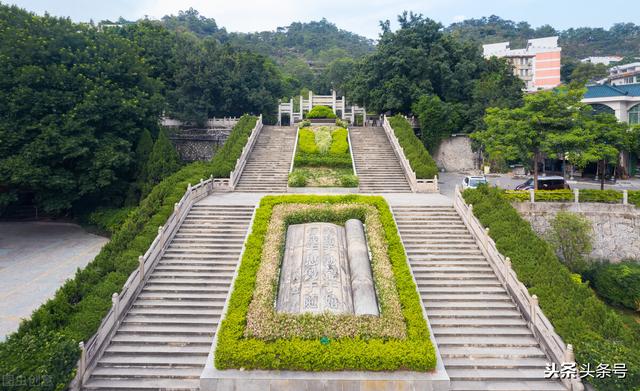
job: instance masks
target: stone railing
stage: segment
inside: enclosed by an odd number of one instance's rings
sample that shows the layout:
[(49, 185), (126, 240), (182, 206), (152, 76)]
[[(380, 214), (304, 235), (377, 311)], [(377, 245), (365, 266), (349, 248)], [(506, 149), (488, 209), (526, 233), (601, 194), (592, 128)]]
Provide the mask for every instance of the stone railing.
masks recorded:
[[(629, 191), (625, 189), (618, 193), (620, 196), (620, 201), (616, 204), (629, 205)], [(608, 203), (604, 201), (580, 201), (580, 189), (573, 189), (573, 203), (594, 202), (599, 203), (597, 202)], [(532, 189), (528, 190), (529, 194), (529, 202), (534, 203), (536, 202), (536, 191)], [(542, 199), (537, 202), (561, 202), (563, 201), (543, 199)], [(568, 200), (563, 202), (569, 202)]]
[(432, 179), (418, 179), (407, 158), (402, 147), (399, 143), (397, 138), (386, 116), (384, 116), (382, 126), (398, 160), (413, 192), (439, 192), (438, 180), (437, 175)]
[[(537, 295), (531, 296), (523, 283), (519, 281), (516, 273), (512, 268), (510, 258), (503, 256), (497, 249), (493, 240), (489, 235), (489, 228), (483, 228), (480, 222), (473, 213), (473, 206), (466, 204), (458, 186), (456, 186), (454, 200), (454, 207), (475, 239), (483, 254), (524, 317), (538, 342), (549, 358), (561, 368), (563, 363), (576, 363), (572, 345), (565, 345), (562, 339), (555, 331), (553, 326), (539, 307)], [(561, 379), (570, 391), (584, 391), (584, 386), (579, 379)]]
[(300, 129), (299, 126), (296, 130), (296, 134), (293, 152), (290, 164), (289, 174), (291, 174), (294, 168), (296, 152), (297, 152), (298, 141), (299, 139), (299, 133)]
[(347, 139), (349, 147), (349, 152), (351, 157), (353, 173), (356, 177), (358, 175), (356, 167), (353, 153), (351, 140), (350, 135), (350, 130), (348, 126), (347, 131)]
[(235, 167), (233, 171), (231, 171), (229, 179), (229, 185), (230, 189), (234, 189), (239, 179), (246, 164), (248, 157), (254, 146), (263, 127), (262, 115), (260, 115), (245, 145), (239, 158), (237, 159)]
[(73, 390), (80, 390), (116, 331), (120, 323), (144, 286), (145, 281), (153, 270), (194, 203), (207, 196), (222, 184), (225, 180), (210, 178), (193, 186), (189, 184), (185, 193), (178, 203), (174, 203), (174, 210), (167, 220), (164, 226), (159, 226), (157, 235), (144, 255), (139, 256), (139, 267), (133, 271), (124, 285), (120, 293), (113, 293), (112, 300), (112, 307), (103, 319), (97, 331), (86, 343), (80, 341), (81, 356), (77, 364), (77, 373), (69, 388)]

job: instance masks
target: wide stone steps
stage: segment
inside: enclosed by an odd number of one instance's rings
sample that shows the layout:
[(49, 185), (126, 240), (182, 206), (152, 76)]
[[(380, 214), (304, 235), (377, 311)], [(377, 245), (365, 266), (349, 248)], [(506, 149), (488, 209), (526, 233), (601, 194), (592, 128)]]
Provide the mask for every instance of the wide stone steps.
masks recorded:
[(364, 193), (382, 193), (397, 192), (404, 193), (412, 191), (404, 175), (404, 173), (382, 128), (380, 127), (373, 127), (363, 128), (355, 127), (350, 129), (350, 135), (354, 160), (360, 183), (360, 191)]
[(205, 206), (195, 205), (190, 212), (160, 260), (152, 271), (140, 293), (129, 309), (83, 388), (87, 390), (149, 390), (153, 389), (194, 390), (199, 389), (199, 377), (203, 368), (224, 307), (253, 212), (253, 206)]
[(248, 158), (240, 178), (235, 189), (236, 191), (251, 192), (286, 192), (289, 170), (295, 143), (296, 130), (292, 127), (284, 127), (264, 126)]
[(433, 333), (451, 382), (451, 390), (566, 390), (558, 380), (544, 380), (544, 369), (548, 360), (518, 309), (454, 208), (449, 206), (393, 206), (393, 210), (411, 267), (420, 292)]

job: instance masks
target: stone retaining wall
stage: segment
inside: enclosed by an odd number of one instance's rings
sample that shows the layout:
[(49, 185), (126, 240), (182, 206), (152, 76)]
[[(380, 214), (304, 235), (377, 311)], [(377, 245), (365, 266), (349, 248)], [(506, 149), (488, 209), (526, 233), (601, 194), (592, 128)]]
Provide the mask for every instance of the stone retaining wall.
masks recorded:
[(538, 203), (517, 202), (513, 205), (523, 218), (527, 219), (537, 233), (543, 235), (550, 228), (550, 222), (558, 211), (562, 210), (581, 214), (592, 222), (594, 239), (592, 252), (590, 256), (595, 259), (604, 259), (614, 262), (619, 262), (624, 259), (631, 259), (640, 260), (640, 210), (632, 205), (593, 203), (577, 203), (537, 202)]
[(448, 172), (462, 172), (474, 170), (476, 167), (476, 155), (472, 150), (471, 145), (471, 141), (467, 135), (458, 135), (460, 136), (450, 137), (442, 141), (434, 155), (438, 168), (443, 169)]
[(217, 149), (223, 145), (229, 135), (230, 129), (213, 133), (201, 133), (181, 132), (171, 135), (170, 138), (180, 156), (181, 160), (186, 161), (208, 161), (213, 157)]

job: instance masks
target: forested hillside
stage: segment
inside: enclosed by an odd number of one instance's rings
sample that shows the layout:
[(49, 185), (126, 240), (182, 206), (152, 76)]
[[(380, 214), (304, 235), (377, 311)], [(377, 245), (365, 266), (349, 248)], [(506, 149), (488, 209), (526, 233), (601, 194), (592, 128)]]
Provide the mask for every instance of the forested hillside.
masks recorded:
[[(176, 169), (178, 165), (169, 165), (160, 170), (154, 169), (153, 153), (139, 153), (142, 140), (148, 145), (147, 133), (160, 144), (166, 144), (158, 125), (162, 112), (183, 120), (201, 122), (214, 115), (273, 114), (283, 93), (283, 81), (280, 73), (270, 59), (254, 52), (224, 44), (213, 38), (199, 38), (190, 32), (173, 31), (154, 21), (127, 22), (120, 27), (73, 23), (70, 19), (35, 15), (17, 7), (0, 4), (0, 163), (0, 214), (10, 205), (29, 203), (48, 215), (67, 214), (71, 211), (90, 211), (99, 206), (121, 206), (126, 203), (136, 204), (149, 188)], [(157, 159), (169, 159), (168, 153), (159, 153)]]
[(528, 39), (555, 35), (559, 35), (559, 43), (563, 50), (563, 57), (578, 59), (593, 56), (619, 55), (625, 57), (633, 57), (640, 56), (640, 26), (630, 23), (617, 23), (608, 29), (597, 27), (586, 27), (572, 28), (565, 30), (558, 30), (549, 25), (545, 25), (535, 28), (525, 21), (517, 22), (493, 16), (476, 19), (470, 19), (457, 23), (452, 24), (445, 29), (461, 37), (484, 43), (492, 43), (504, 41), (512, 41), (512, 48), (523, 47)]
[(173, 15), (165, 16), (160, 20), (164, 26), (173, 31), (190, 32), (201, 38), (207, 37), (214, 38), (221, 43), (244, 49), (267, 56), (277, 63), (285, 76), (287, 96), (295, 95), (303, 88), (313, 89), (316, 93), (329, 93), (332, 87), (340, 90), (342, 83), (336, 81), (336, 75), (346, 69), (345, 62), (352, 64), (350, 60), (359, 58), (373, 51), (375, 42), (369, 39), (339, 28), (325, 19), (306, 23), (294, 22), (288, 26), (278, 27), (274, 30), (251, 33), (229, 32), (218, 26), (215, 20), (201, 15), (197, 10), (191, 9)]

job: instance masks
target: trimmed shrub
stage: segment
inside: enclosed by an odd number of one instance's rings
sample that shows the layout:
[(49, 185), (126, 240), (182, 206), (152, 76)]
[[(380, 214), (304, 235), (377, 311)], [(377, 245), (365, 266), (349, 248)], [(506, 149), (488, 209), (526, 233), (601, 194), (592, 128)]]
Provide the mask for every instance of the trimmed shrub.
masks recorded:
[(550, 245), (536, 235), (528, 222), (522, 219), (499, 189), (484, 186), (477, 189), (465, 189), (464, 196), (466, 202), (474, 206), (473, 211), (484, 226), (490, 228), (490, 235), (494, 240), (498, 249), (502, 254), (511, 258), (513, 267), (519, 279), (528, 289), (531, 294), (536, 294), (539, 298), (541, 308), (552, 323), (557, 333), (567, 342), (574, 345), (577, 361), (581, 363), (595, 365), (602, 363), (612, 364), (623, 362), (627, 364), (628, 374), (623, 380), (615, 377), (601, 379), (597, 378), (586, 379), (600, 390), (618, 390), (622, 391), (639, 390), (640, 380), (640, 337), (628, 326), (618, 314), (603, 303), (586, 284), (574, 281), (572, 274), (556, 257)]
[[(188, 183), (195, 183), (211, 174), (215, 177), (227, 177), (233, 168), (256, 122), (256, 117), (243, 116), (234, 128), (224, 145), (217, 152), (211, 162), (197, 162), (184, 167), (155, 186), (146, 198), (128, 216), (94, 260), (83, 269), (78, 271), (73, 279), (67, 280), (51, 299), (34, 311), (31, 318), (22, 322), (17, 332), (10, 334), (4, 342), (0, 343), (0, 374), (8, 376), (22, 376), (26, 378), (49, 376), (51, 384), (42, 385), (39, 390), (60, 390), (65, 388), (75, 374), (75, 365), (79, 356), (78, 342), (87, 340), (94, 334), (111, 305), (112, 292), (120, 291), (130, 274), (138, 265), (138, 256), (145, 253), (157, 234), (158, 226), (163, 225), (173, 210), (173, 206), (183, 195)], [(28, 384), (14, 386), (14, 390), (30, 390), (34, 388)]]
[(359, 179), (356, 175), (350, 174), (346, 175), (344, 175), (340, 176), (340, 182), (342, 187), (358, 187), (359, 183)]
[(328, 152), (333, 155), (342, 155), (346, 154), (349, 155), (348, 133), (347, 129), (343, 128), (339, 128), (332, 131), (331, 136), (332, 137), (331, 146)]
[(608, 203), (621, 203), (623, 198), (622, 192), (614, 190), (597, 190), (585, 189), (579, 191), (579, 202), (583, 203), (585, 202)]
[(606, 301), (614, 305), (621, 306), (640, 312), (640, 263), (629, 261), (616, 264), (605, 264), (597, 267), (593, 273), (593, 286), (599, 296), (603, 297)]
[(435, 162), (428, 152), (423, 144), (415, 134), (409, 122), (403, 116), (397, 115), (388, 119), (390, 124), (407, 159), (413, 171), (415, 171), (417, 179), (432, 179), (437, 175), (438, 170)]
[(307, 113), (306, 118), (311, 119), (335, 119), (336, 115), (330, 107), (326, 106), (315, 106)]
[(145, 175), (144, 179), (145, 183), (142, 189), (142, 196), (146, 196), (153, 187), (163, 179), (170, 175), (178, 170), (181, 164), (177, 151), (167, 136), (165, 129), (161, 129), (159, 133), (158, 138), (154, 144), (151, 154), (150, 154), (144, 171)]
[(628, 202), (631, 204), (635, 205), (636, 207), (640, 207), (640, 190), (636, 190), (638, 191), (628, 191)]
[(311, 126), (311, 122), (310, 121), (305, 119), (299, 123), (299, 128), (303, 128)]
[(298, 136), (298, 152), (308, 154), (314, 154), (318, 152), (318, 150), (315, 139), (315, 132), (311, 129), (300, 129)]
[[(385, 200), (381, 197), (350, 195), (346, 196), (268, 196), (263, 198), (255, 215), (251, 233), (247, 240), (243, 256), (229, 301), (227, 313), (218, 330), (218, 342), (215, 353), (215, 366), (219, 369), (235, 368), (316, 371), (366, 370), (377, 371), (398, 370), (429, 371), (436, 367), (435, 350), (429, 339), (429, 331), (422, 314), (422, 303), (411, 274), (403, 247), (391, 212)], [(389, 256), (407, 330), (407, 338), (401, 340), (373, 338), (367, 339), (358, 338), (320, 339), (281, 339), (269, 341), (244, 337), (248, 307), (252, 299), (258, 270), (260, 266), (264, 243), (274, 206), (281, 203), (332, 204), (341, 203), (367, 204), (377, 208), (383, 228)]]
[(307, 182), (307, 178), (304, 172), (300, 170), (294, 170), (293, 172), (289, 174), (288, 179), (288, 186), (293, 187), (305, 187)]
[(347, 122), (342, 120), (338, 118), (337, 118), (335, 122), (335, 125), (342, 128), (346, 128), (348, 127), (348, 123)]

